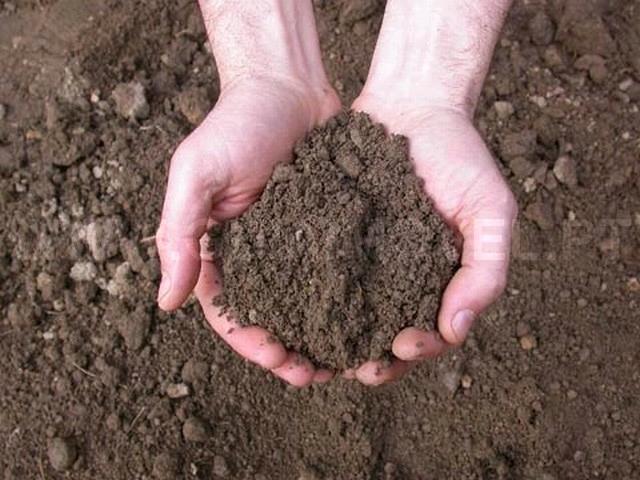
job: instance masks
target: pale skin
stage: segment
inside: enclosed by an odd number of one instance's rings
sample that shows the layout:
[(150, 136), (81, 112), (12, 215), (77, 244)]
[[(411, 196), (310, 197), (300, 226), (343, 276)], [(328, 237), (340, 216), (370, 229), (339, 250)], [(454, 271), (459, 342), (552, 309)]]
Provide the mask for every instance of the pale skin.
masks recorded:
[[(326, 382), (336, 373), (320, 369), (295, 352), (290, 352), (264, 329), (256, 326), (240, 327), (211, 303), (222, 287), (207, 246), (206, 235), (211, 225), (239, 215), (257, 200), (275, 165), (291, 159), (293, 143), (340, 111), (341, 102), (325, 76), (310, 0), (203, 0), (199, 1), (220, 75), (221, 91), (217, 104), (201, 125), (178, 147), (172, 159), (161, 222), (156, 238), (162, 267), (162, 281), (157, 295), (160, 308), (169, 311), (179, 308), (194, 291), (211, 326), (236, 352), (294, 386)], [(416, 173), (425, 180), (425, 190), (442, 216), (461, 239), (462, 265), (446, 289), (437, 320), (437, 333), (409, 327), (398, 334), (392, 343), (393, 362), (383, 365), (374, 361), (340, 374), (374, 386), (401, 378), (416, 361), (433, 358), (464, 341), (474, 321), (504, 290), (508, 269), (511, 228), (516, 215), (516, 202), (471, 119), (511, 0), (389, 0), (367, 82), (351, 108), (366, 112), (392, 132), (407, 136)], [(482, 239), (488, 224), (489, 245)]]

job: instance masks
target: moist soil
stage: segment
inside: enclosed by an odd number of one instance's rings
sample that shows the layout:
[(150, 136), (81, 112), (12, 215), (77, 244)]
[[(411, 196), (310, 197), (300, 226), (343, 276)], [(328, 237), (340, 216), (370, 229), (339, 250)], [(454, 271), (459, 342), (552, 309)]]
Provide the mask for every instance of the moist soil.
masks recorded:
[[(640, 6), (636, 0), (516, 0), (498, 47), (475, 119), (518, 199), (521, 215), (516, 227), (511, 276), (505, 295), (479, 320), (466, 344), (437, 360), (422, 363), (400, 383), (371, 389), (343, 379), (297, 391), (237, 357), (208, 329), (194, 300), (170, 316), (154, 306), (159, 270), (153, 238), (159, 218), (168, 162), (177, 144), (214, 103), (218, 92), (216, 74), (195, 2), (188, 0), (16, 0), (0, 2), (0, 393), (0, 478), (9, 479), (346, 479), (628, 479), (640, 478), (640, 348), (640, 243)], [(329, 1), (314, 1), (324, 55), (331, 80), (348, 105), (363, 85), (384, 6), (381, 0)], [(132, 84), (118, 91), (136, 94), (136, 105), (117, 105), (113, 94), (118, 84)]]
[(393, 338), (401, 329), (410, 326), (433, 330), (442, 292), (454, 273), (459, 258), (450, 230), (434, 210), (413, 170), (405, 137), (386, 135), (382, 125), (374, 125), (365, 114), (352, 113), (340, 115), (314, 131), (296, 147), (292, 164), (278, 166), (258, 202), (246, 213), (213, 232), (213, 251), (223, 272), (224, 292), (216, 301), (243, 323), (263, 326), (283, 341), (286, 346), (305, 355), (318, 365), (340, 370), (355, 367), (367, 360), (379, 359), (389, 355)]

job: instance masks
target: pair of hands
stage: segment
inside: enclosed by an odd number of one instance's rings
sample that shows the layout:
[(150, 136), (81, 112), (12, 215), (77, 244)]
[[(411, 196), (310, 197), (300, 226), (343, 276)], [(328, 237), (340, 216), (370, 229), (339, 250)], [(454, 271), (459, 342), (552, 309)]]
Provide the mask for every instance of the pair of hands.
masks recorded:
[[(301, 386), (329, 381), (335, 372), (315, 368), (310, 361), (270, 339), (270, 333), (257, 326), (240, 327), (211, 302), (221, 289), (221, 281), (207, 247), (207, 232), (212, 225), (242, 214), (260, 195), (276, 164), (290, 160), (294, 143), (313, 127), (324, 122), (340, 110), (340, 101), (332, 88), (313, 88), (296, 79), (263, 76), (250, 78), (240, 77), (223, 88), (216, 106), (201, 125), (179, 146), (172, 159), (161, 223), (156, 238), (162, 266), (162, 281), (158, 295), (159, 307), (168, 311), (178, 308), (194, 290), (212, 328), (240, 355), (261, 366), (292, 385)], [(405, 135), (409, 140), (410, 152), (418, 176), (424, 179), (424, 188), (439, 212), (462, 240), (462, 265), (445, 291), (437, 321), (438, 332), (427, 332), (409, 327), (398, 334), (392, 345), (394, 361), (384, 365), (372, 361), (342, 374), (370, 385), (378, 385), (398, 378), (407, 372), (415, 361), (440, 355), (448, 348), (462, 343), (477, 316), (497, 298), (505, 287), (508, 266), (511, 229), (516, 213), (516, 204), (491, 155), (472, 123), (469, 112), (456, 107), (391, 98), (384, 92), (379, 94), (365, 90), (351, 108), (369, 114), (375, 121), (383, 123), (390, 132)]]

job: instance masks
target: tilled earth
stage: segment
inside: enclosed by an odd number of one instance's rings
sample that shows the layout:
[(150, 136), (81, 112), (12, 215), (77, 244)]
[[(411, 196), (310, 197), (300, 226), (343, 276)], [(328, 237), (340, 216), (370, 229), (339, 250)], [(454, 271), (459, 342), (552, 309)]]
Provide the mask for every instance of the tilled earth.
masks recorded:
[[(16, 0), (0, 2), (0, 448), (0, 472), (4, 479), (172, 479), (176, 478), (281, 479), (636, 479), (640, 477), (640, 312), (640, 3), (636, 0), (516, 0), (485, 88), (477, 120), (518, 198), (522, 214), (517, 226), (512, 275), (505, 297), (482, 319), (464, 348), (421, 366), (400, 383), (372, 390), (343, 380), (299, 392), (239, 359), (209, 332), (194, 301), (171, 316), (154, 307), (159, 265), (152, 238), (158, 221), (168, 161), (175, 146), (214, 104), (217, 93), (216, 72), (193, 0)], [(315, 1), (325, 59), (332, 81), (347, 102), (355, 97), (364, 80), (384, 5), (379, 0), (330, 1)]]

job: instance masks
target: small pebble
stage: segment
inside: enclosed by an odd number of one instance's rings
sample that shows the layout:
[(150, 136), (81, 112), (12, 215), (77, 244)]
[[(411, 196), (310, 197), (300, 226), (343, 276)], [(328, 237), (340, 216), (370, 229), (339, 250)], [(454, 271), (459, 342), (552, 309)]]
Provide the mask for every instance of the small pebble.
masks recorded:
[(185, 440), (192, 442), (205, 442), (208, 438), (207, 426), (203, 421), (196, 417), (191, 417), (187, 418), (183, 425), (182, 432)]
[(534, 178), (530, 177), (529, 177), (524, 180), (523, 184), (523, 188), (526, 194), (527, 193), (531, 193), (536, 190), (537, 184)]
[(626, 92), (634, 83), (633, 79), (629, 78), (628, 78), (620, 82), (620, 83), (618, 87), (620, 91)]
[(166, 389), (166, 393), (169, 398), (176, 399), (182, 398), (188, 396), (190, 392), (189, 386), (183, 383), (173, 384), (168, 385)]
[(505, 101), (496, 101), (494, 104), (494, 108), (499, 119), (505, 120), (514, 114), (515, 110), (511, 102)]
[(91, 262), (76, 262), (72, 267), (70, 272), (70, 276), (74, 281), (78, 282), (87, 281), (91, 281), (95, 279), (97, 275), (97, 269), (95, 265)]
[(58, 471), (64, 471), (69, 469), (75, 461), (77, 457), (77, 451), (75, 446), (69, 440), (58, 437), (56, 437), (49, 442), (48, 453), (49, 462), (54, 469)]
[(530, 335), (525, 335), (521, 337), (520, 336), (519, 342), (522, 349), (526, 351), (529, 351), (537, 347), (537, 340), (534, 336), (529, 334)]
[(460, 384), (461, 376), (460, 372), (456, 370), (450, 370), (443, 373), (441, 380), (444, 385), (449, 393), (454, 394), (458, 388)]
[(116, 111), (122, 116), (126, 118), (138, 120), (147, 118), (150, 112), (150, 109), (146, 99), (144, 86), (139, 82), (131, 82), (127, 83), (119, 83), (111, 94), (116, 104)]
[(561, 155), (556, 161), (553, 168), (553, 173), (559, 182), (566, 185), (571, 188), (577, 186), (578, 180), (577, 181), (576, 163), (572, 156), (566, 155)]
[(225, 458), (217, 454), (214, 458), (213, 471), (214, 475), (221, 478), (226, 478), (229, 476), (230, 472)]
[(587, 300), (583, 298), (579, 298), (577, 302), (577, 304), (579, 308), (583, 308), (587, 306), (588, 305), (588, 301)]
[(530, 176), (534, 172), (535, 168), (534, 164), (524, 157), (518, 156), (509, 161), (509, 167), (512, 172), (516, 178), (525, 178)]
[(632, 277), (628, 279), (627, 283), (627, 287), (631, 292), (638, 293), (640, 292), (640, 280), (636, 277)]
[(471, 388), (473, 381), (472, 377), (468, 374), (464, 374), (461, 378), (461, 385), (463, 389), (467, 389)]
[(119, 417), (116, 413), (112, 413), (107, 417), (106, 422), (106, 427), (113, 431), (118, 431), (121, 427), (121, 421)]
[(574, 390), (568, 390), (567, 394), (567, 398), (570, 400), (572, 400), (576, 399), (578, 395), (576, 391)]
[(531, 19), (529, 23), (529, 32), (533, 43), (540, 46), (544, 46), (548, 45), (553, 41), (555, 34), (555, 25), (549, 16), (544, 11), (538, 11)]

